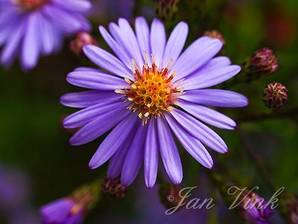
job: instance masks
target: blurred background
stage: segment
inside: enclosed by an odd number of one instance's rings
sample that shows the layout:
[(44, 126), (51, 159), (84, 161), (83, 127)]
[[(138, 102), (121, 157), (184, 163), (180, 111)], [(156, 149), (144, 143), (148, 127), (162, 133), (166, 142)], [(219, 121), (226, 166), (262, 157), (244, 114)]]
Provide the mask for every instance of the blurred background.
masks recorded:
[[(297, 121), (298, 75), (298, 41), (297, 36), (298, 0), (180, 0), (171, 14), (160, 12), (160, 7), (154, 0), (93, 0), (94, 7), (89, 17), (93, 25), (93, 35), (102, 47), (106, 47), (96, 28), (100, 24), (105, 25), (121, 16), (133, 21), (135, 16), (142, 15), (150, 20), (157, 15), (164, 20), (169, 30), (180, 20), (187, 21), (190, 27), (189, 43), (208, 30), (217, 30), (224, 36), (225, 46), (221, 54), (229, 56), (234, 63), (242, 64), (259, 48), (268, 47), (274, 50), (279, 60), (279, 68), (275, 73), (263, 76), (254, 81), (226, 86), (249, 97), (250, 103), (247, 108), (240, 110), (223, 110), (236, 120), (241, 119), (240, 130), (234, 132), (217, 130), (226, 141), (231, 151), (224, 155), (213, 155), (214, 160), (225, 166), (224, 176), (233, 178), (245, 186), (260, 186), (259, 194), (266, 198), (271, 198), (272, 189), (284, 186), (287, 192), (298, 193), (298, 130)], [(60, 96), (75, 89), (66, 83), (65, 78), (68, 72), (80, 65), (90, 65), (87, 60), (72, 53), (69, 48), (71, 37), (65, 41), (63, 50), (54, 55), (42, 58), (36, 68), (29, 72), (22, 72), (17, 63), (9, 70), (0, 67), (0, 220), (1, 224), (19, 223), (28, 224), (40, 223), (38, 212), (40, 206), (70, 193), (79, 186), (99, 178), (105, 178), (106, 167), (96, 170), (89, 170), (88, 162), (101, 140), (79, 147), (70, 146), (68, 140), (73, 131), (63, 129), (61, 120), (73, 110), (60, 106), (59, 100)], [(183, 186), (198, 186), (197, 195), (204, 197), (213, 197), (217, 199), (217, 206), (210, 210), (182, 210), (171, 216), (164, 216), (165, 207), (161, 204), (157, 188), (146, 190), (141, 175), (128, 191), (125, 197), (121, 200), (108, 197), (103, 197), (95, 208), (86, 218), (86, 224), (105, 223), (165, 224), (170, 223), (246, 223), (241, 217), (227, 210), (216, 186), (210, 179), (203, 168), (186, 154), (184, 160), (184, 179)], [(286, 86), (289, 93), (288, 102), (277, 114), (267, 116), (272, 112), (262, 103), (263, 91), (267, 84), (274, 81), (279, 82)], [(272, 223), (285, 223), (278, 211), (272, 218)]]

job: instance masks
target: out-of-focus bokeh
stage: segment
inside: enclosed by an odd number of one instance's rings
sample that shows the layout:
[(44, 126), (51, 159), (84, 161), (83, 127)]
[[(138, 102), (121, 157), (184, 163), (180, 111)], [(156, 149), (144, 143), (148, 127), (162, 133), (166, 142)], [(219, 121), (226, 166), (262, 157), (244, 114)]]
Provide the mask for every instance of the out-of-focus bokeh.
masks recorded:
[[(236, 119), (245, 118), (240, 124), (241, 132), (219, 131), (229, 146), (229, 153), (222, 155), (213, 155), (214, 159), (226, 165), (228, 175), (236, 179), (243, 185), (260, 185), (259, 193), (268, 199), (272, 195), (271, 184), (278, 188), (284, 186), (287, 192), (298, 193), (298, 159), (297, 155), (298, 143), (297, 109), (298, 87), (298, 37), (297, 15), (298, 1), (294, 0), (180, 0), (177, 9), (171, 17), (165, 20), (169, 29), (180, 20), (188, 21), (190, 28), (189, 43), (208, 30), (219, 30), (225, 39), (225, 47), (221, 53), (230, 57), (233, 62), (242, 64), (259, 48), (268, 47), (274, 50), (279, 59), (279, 68), (275, 73), (264, 76), (252, 82), (246, 82), (230, 87), (248, 96), (250, 103), (248, 107), (240, 111), (224, 111)], [(72, 110), (62, 107), (59, 103), (59, 98), (62, 94), (75, 90), (65, 82), (66, 74), (79, 65), (90, 65), (85, 58), (74, 55), (69, 49), (70, 37), (60, 52), (54, 55), (42, 58), (36, 68), (29, 72), (22, 72), (17, 63), (9, 70), (0, 67), (0, 191), (0, 223), (39, 223), (38, 208), (44, 204), (69, 194), (78, 186), (96, 179), (105, 177), (106, 167), (95, 170), (88, 169), (88, 162), (101, 140), (77, 148), (69, 145), (68, 140), (72, 132), (62, 128), (62, 120)], [(157, 189), (145, 189), (142, 178), (132, 185), (125, 198), (118, 200), (104, 196), (94, 210), (88, 215), (85, 224), (102, 223), (158, 223), (162, 224), (171, 223), (245, 223), (240, 217), (225, 208), (216, 188), (208, 179), (203, 168), (189, 157), (185, 155), (184, 168), (185, 175), (183, 186), (199, 186), (195, 194), (218, 198), (217, 207), (210, 210), (180, 211), (176, 214), (168, 217), (164, 215), (165, 208), (160, 202)], [(155, 1), (147, 0), (93, 0), (94, 7), (89, 18), (93, 26), (93, 35), (101, 46), (105, 46), (98, 32), (98, 25), (107, 26), (110, 21), (116, 21), (118, 17), (124, 17), (133, 22), (135, 16), (143, 15), (151, 20), (155, 15)], [(271, 111), (262, 102), (263, 91), (267, 84), (274, 81), (279, 82), (287, 87), (289, 96), (287, 104), (278, 113), (282, 115), (265, 116)], [(282, 223), (280, 214), (276, 214), (272, 221), (274, 223)], [(260, 169), (259, 164), (266, 169), (265, 178)], [(250, 156), (245, 147), (249, 148)], [(265, 179), (270, 179), (270, 185)]]

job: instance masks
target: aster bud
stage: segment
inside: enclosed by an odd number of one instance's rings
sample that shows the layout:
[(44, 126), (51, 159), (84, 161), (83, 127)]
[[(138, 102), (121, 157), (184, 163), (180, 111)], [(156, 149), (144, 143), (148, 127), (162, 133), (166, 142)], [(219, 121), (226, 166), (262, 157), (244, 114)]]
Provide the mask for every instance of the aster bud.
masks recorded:
[(179, 186), (173, 185), (166, 183), (163, 184), (162, 183), (159, 189), (159, 193), (161, 202), (166, 208), (170, 208), (175, 207), (179, 204), (182, 199), (181, 195), (180, 194), (180, 190), (181, 190)]
[(114, 179), (106, 178), (106, 179), (103, 183), (102, 189), (103, 193), (108, 194), (119, 199), (125, 197), (127, 189), (126, 187), (121, 184), (119, 178)]
[(268, 84), (266, 88), (264, 89), (264, 93), (263, 100), (267, 106), (268, 107), (274, 109), (279, 109), (287, 102), (288, 98), (288, 91), (286, 87), (280, 83), (276, 82), (271, 82), (273, 83)]
[(219, 31), (215, 30), (209, 30), (204, 32), (204, 36), (207, 36), (211, 38), (220, 40), (224, 45), (225, 41), (225, 40), (223, 36)]
[(172, 18), (177, 11), (178, 9), (177, 5), (178, 5), (179, 0), (156, 0), (156, 15), (160, 18), (164, 20)]
[(40, 210), (42, 217), (42, 221), (44, 224), (59, 223), (74, 223), (78, 224), (82, 222), (86, 214), (95, 204), (98, 200), (100, 195), (100, 189), (97, 181), (93, 183), (82, 187), (75, 191), (74, 193), (67, 197), (56, 200), (50, 203), (43, 206)]
[(71, 41), (69, 46), (71, 51), (77, 55), (80, 55), (82, 52), (83, 47), (90, 44), (95, 45), (97, 44), (96, 40), (88, 33), (86, 32), (80, 32), (76, 34), (75, 38)]
[(266, 201), (264, 201), (266, 200), (255, 193), (251, 192), (249, 193), (244, 195), (241, 206), (241, 211), (245, 219), (252, 223), (258, 224), (261, 223), (268, 223), (268, 220), (273, 213), (273, 212), (269, 205)]
[(248, 72), (254, 74), (268, 74), (272, 73), (276, 71), (278, 67), (278, 61), (277, 57), (271, 49), (267, 48), (264, 48), (257, 50), (251, 57), (248, 63)]

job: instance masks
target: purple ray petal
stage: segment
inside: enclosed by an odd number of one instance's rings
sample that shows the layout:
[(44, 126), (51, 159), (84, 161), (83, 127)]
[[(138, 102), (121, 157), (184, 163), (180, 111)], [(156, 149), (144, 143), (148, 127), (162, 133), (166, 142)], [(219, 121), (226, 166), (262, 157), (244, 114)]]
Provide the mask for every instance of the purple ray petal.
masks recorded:
[(199, 104), (208, 106), (225, 107), (229, 108), (244, 107), (248, 105), (248, 99), (244, 96), (238, 93), (231, 91), (227, 90), (211, 89), (204, 89), (200, 90), (195, 90), (187, 91), (178, 98), (191, 102)]
[(124, 80), (114, 76), (104, 73), (97, 72), (91, 71), (76, 71), (69, 73), (67, 77), (67, 81), (73, 85), (80, 87), (98, 90), (113, 90), (126, 88), (127, 84)]
[(91, 90), (89, 91), (78, 92), (72, 93), (68, 93), (64, 95), (60, 98), (60, 103), (64, 105), (65, 106), (76, 108), (83, 108), (91, 106), (99, 103), (103, 101), (107, 101), (120, 99), (122, 96), (118, 94), (117, 94), (113, 91), (101, 91)]
[[(118, 57), (126, 66), (130, 71), (131, 68), (131, 64), (132, 62), (130, 57), (126, 51), (125, 50), (123, 46), (113, 39), (113, 38), (103, 26), (101, 26), (100, 25), (99, 30), (102, 36), (106, 42), (113, 51)], [(132, 77), (133, 77), (132, 74), (128, 74)]]
[(203, 69), (196, 74), (194, 74), (191, 78), (184, 80), (182, 85), (184, 90), (199, 89), (200, 89), (213, 86), (221, 83), (233, 77), (240, 72), (241, 68), (240, 66), (235, 65), (231, 65), (229, 66), (222, 67), (220, 68), (216, 68), (214, 69), (206, 67), (206, 69)]
[(142, 68), (143, 64), (143, 61), (139, 46), (137, 40), (136, 36), (135, 36), (134, 32), (131, 27), (127, 21), (127, 20), (121, 18), (118, 22), (119, 24), (119, 31), (121, 32), (120, 35), (122, 42), (126, 48), (130, 53), (132, 57), (140, 68)]
[(76, 128), (81, 127), (85, 125), (91, 121), (97, 119), (100, 115), (102, 116), (106, 116), (103, 114), (108, 113), (114, 111), (119, 111), (119, 109), (125, 109), (128, 105), (128, 103), (125, 103), (115, 98), (111, 98), (91, 106), (74, 113), (65, 118), (63, 123), (65, 128)]
[(112, 157), (109, 162), (108, 170), (107, 173), (107, 177), (113, 179), (119, 177), (121, 173), (125, 158), (126, 158), (128, 150), (130, 146), (135, 135), (135, 131), (133, 129), (123, 144), (119, 149)]
[(212, 59), (204, 65), (199, 69), (181, 81), (178, 82), (182, 84), (180, 85), (186, 86), (185, 84), (189, 82), (190, 83), (191, 83), (190, 79), (191, 80), (195, 79), (204, 74), (214, 70), (217, 69), (228, 66), (232, 63), (231, 62), (229, 58), (223, 56), (219, 56)]
[(38, 22), (40, 18), (38, 14), (39, 13), (33, 13), (29, 16), (28, 21), (28, 23), (26, 32), (24, 38), (22, 52), (22, 64), (25, 69), (29, 69), (35, 66), (37, 62), (39, 56), (41, 45), (40, 47), (40, 42), (39, 38), (40, 34), (39, 26), (39, 22)]
[(153, 187), (156, 181), (158, 169), (158, 163), (159, 155), (158, 157), (159, 152), (158, 147), (158, 142), (156, 128), (156, 120), (152, 118), (149, 122), (145, 145), (144, 166), (144, 173), (145, 183), (147, 187)]
[(91, 30), (91, 26), (89, 22), (83, 15), (79, 14), (74, 14), (74, 18), (76, 18), (78, 22), (79, 22), (81, 27), (80, 26), (80, 30), (75, 31), (77, 32), (81, 31), (85, 31), (87, 32)]
[(156, 19), (154, 19), (151, 26), (150, 39), (150, 43), (152, 54), (153, 57), (157, 66), (161, 66), (163, 54), (164, 54), (164, 50), (166, 42), (166, 36), (165, 29), (163, 24), (160, 20)]
[(182, 166), (179, 154), (175, 143), (171, 132), (166, 121), (162, 118), (158, 118), (157, 120), (157, 124), (159, 140), (160, 151), (162, 160), (166, 171), (170, 179), (174, 184), (178, 184), (182, 181), (183, 175)]
[(25, 31), (26, 23), (27, 25), (27, 21), (25, 18), (15, 29), (12, 36), (7, 40), (6, 44), (2, 50), (2, 52), (0, 60), (4, 65), (9, 66), (12, 62), (16, 53), (19, 49), (20, 44)]
[(151, 60), (150, 56), (151, 54), (150, 47), (150, 43), (149, 36), (150, 38), (150, 33), (148, 25), (146, 21), (143, 17), (137, 17), (135, 23), (136, 30), (136, 34), (137, 38), (141, 53), (142, 53), (143, 59), (146, 63), (151, 64)]
[(8, 26), (2, 27), (0, 29), (0, 46), (4, 44), (5, 42), (9, 41), (10, 38), (9, 38), (12, 32), (14, 32), (16, 25), (17, 27), (17, 22), (13, 21), (15, 22), (10, 22)]
[(128, 110), (118, 109), (120, 110), (115, 110), (109, 113), (102, 114), (92, 121), (83, 127), (71, 137), (70, 142), (73, 145), (80, 145), (85, 144), (94, 140), (112, 128), (119, 122), (127, 117), (130, 112)]
[[(52, 22), (54, 24), (65, 32), (68, 33), (73, 33), (80, 30), (81, 29), (81, 25), (80, 21), (78, 21), (72, 13), (61, 9), (49, 4), (44, 6), (43, 6), (42, 10), (43, 12)], [(59, 19), (59, 18), (63, 18), (64, 19)]]
[(130, 146), (123, 165), (121, 175), (121, 182), (124, 186), (128, 186), (133, 182), (137, 175), (140, 169), (143, 162), (144, 154), (144, 144), (147, 131), (147, 127), (144, 127), (139, 120), (138, 124), (138, 128), (135, 135), (133, 140)]
[(67, 10), (72, 11), (81, 12), (85, 12), (91, 8), (91, 3), (89, 1), (81, 0), (74, 0), (76, 1), (70, 0), (62, 0), (64, 1), (58, 0), (52, 0), (54, 4), (58, 4), (56, 5)]
[(195, 104), (187, 102), (188, 101), (179, 100), (176, 104), (182, 108), (186, 111), (205, 123), (212, 125), (219, 128), (226, 129), (233, 129), (236, 127), (236, 123), (230, 118), (221, 113), (209, 108)]
[[(100, 145), (96, 152), (93, 156), (89, 163), (89, 167), (92, 169), (96, 169), (97, 168), (103, 164), (108, 160), (116, 153), (126, 140), (131, 133), (131, 132), (135, 127), (136, 122), (138, 118), (135, 114), (132, 114), (126, 118), (116, 126)], [(131, 113), (130, 110), (129, 113)]]
[(205, 125), (190, 115), (177, 109), (173, 109), (171, 113), (178, 123), (182, 126), (192, 135), (206, 145), (212, 149), (220, 153), (224, 153), (228, 150), (227, 146), (220, 136), (215, 133), (215, 132)]
[(186, 130), (183, 130), (183, 126), (182, 128), (170, 115), (166, 115), (166, 118), (172, 130), (185, 148), (194, 159), (195, 159), (201, 164), (207, 168), (211, 169), (213, 165), (213, 161), (210, 155), (206, 149), (199, 140), (193, 137), (192, 135), (188, 134)]
[(182, 51), (187, 38), (188, 32), (188, 25), (184, 22), (180, 22), (180, 23), (176, 25), (176, 26), (172, 32), (166, 45), (164, 54), (163, 59), (163, 67), (167, 67), (170, 64), (174, 64)]
[(55, 49), (56, 44), (55, 44), (57, 40), (56, 39), (56, 35), (52, 24), (50, 24), (48, 20), (42, 15), (40, 15), (39, 22), (40, 31), (41, 30), (43, 31), (39, 33), (41, 42), (42, 48), (43, 53), (48, 54), (54, 51)]
[(91, 45), (88, 45), (83, 48), (84, 52), (91, 61), (96, 64), (100, 67), (109, 71), (118, 76), (122, 77), (126, 77), (130, 78), (131, 76), (131, 71), (128, 70), (122, 62), (111, 54), (104, 50), (95, 46)]
[(172, 71), (175, 71), (177, 75), (175, 76), (174, 80), (179, 80), (189, 75), (199, 68), (207, 62), (218, 53), (222, 46), (222, 42), (216, 39), (214, 39), (206, 37), (201, 37), (188, 47), (182, 54), (178, 59), (174, 66), (173, 65)]

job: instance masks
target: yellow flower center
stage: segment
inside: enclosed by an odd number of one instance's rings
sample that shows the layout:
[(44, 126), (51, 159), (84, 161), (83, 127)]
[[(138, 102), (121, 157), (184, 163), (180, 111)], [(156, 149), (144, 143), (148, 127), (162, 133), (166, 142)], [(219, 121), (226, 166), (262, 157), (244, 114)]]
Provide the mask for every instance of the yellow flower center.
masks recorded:
[(17, 5), (18, 5), (23, 9), (27, 11), (34, 10), (40, 7), (45, 4), (48, 0), (13, 0), (13, 2)]
[(169, 111), (171, 107), (177, 99), (177, 95), (180, 91), (173, 85), (172, 80), (175, 74), (169, 74), (168, 68), (158, 69), (154, 63), (151, 67), (144, 65), (142, 71), (135, 69), (134, 75), (135, 79), (134, 82), (128, 79), (124, 79), (129, 83), (129, 88), (122, 90), (116, 90), (117, 93), (121, 93), (126, 95), (127, 99), (132, 103), (128, 108), (134, 112), (138, 113), (139, 118), (143, 120), (145, 124), (151, 117), (155, 117), (159, 116), (165, 112)]

